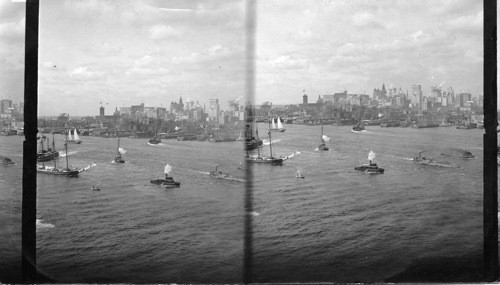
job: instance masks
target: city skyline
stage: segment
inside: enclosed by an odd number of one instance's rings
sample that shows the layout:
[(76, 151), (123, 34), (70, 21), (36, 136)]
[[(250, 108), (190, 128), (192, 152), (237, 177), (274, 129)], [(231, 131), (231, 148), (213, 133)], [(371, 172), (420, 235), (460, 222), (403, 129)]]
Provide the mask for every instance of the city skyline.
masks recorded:
[[(40, 2), (39, 99), (39, 114), (43, 116), (70, 111), (76, 115), (94, 115), (101, 103), (110, 109), (142, 103), (169, 108), (170, 102), (180, 99), (207, 102), (210, 98), (219, 98), (222, 106), (238, 98), (245, 101), (245, 1), (82, 1), (75, 3), (70, 1)], [(356, 94), (364, 93), (371, 96), (374, 88), (410, 88), (415, 84), (421, 85), (425, 95), (432, 86), (454, 87), (455, 92), (468, 92), (475, 96), (482, 95), (483, 42), (482, 38), (483, 20), (482, 3), (475, 1), (406, 2), (386, 1), (312, 1), (304, 3), (297, 1), (258, 1), (256, 17), (256, 89), (255, 105), (268, 101), (278, 105), (299, 102), (304, 90), (311, 97), (345, 91)], [(1, 0), (0, 46), (2, 65), (2, 97), (21, 102), (23, 96), (24, 4)]]

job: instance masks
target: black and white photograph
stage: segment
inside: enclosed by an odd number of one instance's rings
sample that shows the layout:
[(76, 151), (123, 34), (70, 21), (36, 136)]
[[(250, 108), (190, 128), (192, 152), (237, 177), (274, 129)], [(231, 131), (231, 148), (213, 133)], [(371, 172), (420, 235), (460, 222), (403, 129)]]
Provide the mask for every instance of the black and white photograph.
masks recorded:
[[(483, 282), (485, 179), (485, 151), (487, 127), (485, 79), (484, 2), (472, 0), (416, 1), (330, 0), (77, 0), (0, 0), (0, 253), (0, 283), (20, 283), (23, 275), (24, 193), (31, 192), (36, 203), (34, 235), (36, 256), (30, 262), (40, 283), (235, 283), (384, 282)], [(28, 32), (36, 34), (34, 72), (29, 72), (30, 40)], [(36, 140), (27, 154), (30, 117), (36, 121)], [(28, 5), (36, 3), (35, 29), (30, 30)], [(30, 113), (26, 98), (35, 98), (36, 112)], [(36, 156), (36, 164), (26, 167), (26, 156)], [(34, 176), (33, 184), (27, 184), (28, 175)], [(500, 155), (495, 142), (498, 166)]]

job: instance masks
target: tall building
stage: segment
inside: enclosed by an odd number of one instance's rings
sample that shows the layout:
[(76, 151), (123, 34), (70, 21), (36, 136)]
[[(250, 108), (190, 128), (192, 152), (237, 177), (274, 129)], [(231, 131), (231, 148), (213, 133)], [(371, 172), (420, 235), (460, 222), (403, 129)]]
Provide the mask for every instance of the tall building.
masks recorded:
[(209, 117), (209, 121), (214, 123), (217, 124), (218, 124), (220, 111), (219, 99), (214, 98), (210, 98), (209, 101), (209, 111), (208, 113)]
[(3, 114), (10, 113), (10, 109), (12, 106), (12, 100), (6, 99), (2, 99), (4, 100), (0, 100), (0, 113)]
[(308, 97), (305, 93), (303, 96), (303, 104), (306, 105), (308, 104)]
[(412, 92), (410, 98), (411, 102), (413, 106), (418, 106), (422, 111), (423, 97), (422, 92), (421, 85), (412, 85)]
[(104, 117), (105, 115), (105, 109), (102, 105), (100, 108), (100, 113), (99, 113), (101, 117)]
[(467, 102), (472, 100), (471, 98), (471, 94), (469, 93), (461, 93), (459, 94), (459, 98), (460, 102), (459, 100), (460, 107), (465, 107), (466, 103)]

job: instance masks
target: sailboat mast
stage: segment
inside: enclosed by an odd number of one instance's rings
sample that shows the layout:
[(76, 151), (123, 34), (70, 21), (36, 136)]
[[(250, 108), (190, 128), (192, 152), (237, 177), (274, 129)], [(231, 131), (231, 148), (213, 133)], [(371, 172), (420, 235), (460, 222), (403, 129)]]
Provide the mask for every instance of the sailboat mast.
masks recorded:
[(52, 146), (53, 146), (52, 150), (55, 151), (55, 137), (53, 132), (53, 137)]
[(270, 122), (269, 124), (269, 133), (268, 131), (269, 138), (270, 154), (271, 159), (273, 157), (272, 154), (272, 142), (271, 135)]
[(258, 144), (259, 139), (258, 136), (258, 125), (256, 125), (256, 135), (257, 141), (256, 141), (257, 143), (257, 147), (258, 155), (260, 158), (260, 146)]
[[(65, 145), (65, 151), (66, 165), (66, 169), (69, 169), (68, 157), (67, 146), (67, 134), (66, 137), (66, 141), (64, 145)], [(71, 131), (70, 129), (69, 131)]]

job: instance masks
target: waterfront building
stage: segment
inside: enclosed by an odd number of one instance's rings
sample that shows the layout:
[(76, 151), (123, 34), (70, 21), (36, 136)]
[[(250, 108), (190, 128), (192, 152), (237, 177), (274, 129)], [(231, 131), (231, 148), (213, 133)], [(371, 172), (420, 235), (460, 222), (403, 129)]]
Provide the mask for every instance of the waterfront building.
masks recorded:
[(130, 111), (131, 115), (139, 115), (144, 113), (144, 103), (139, 104), (141, 105), (132, 105)]

